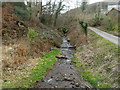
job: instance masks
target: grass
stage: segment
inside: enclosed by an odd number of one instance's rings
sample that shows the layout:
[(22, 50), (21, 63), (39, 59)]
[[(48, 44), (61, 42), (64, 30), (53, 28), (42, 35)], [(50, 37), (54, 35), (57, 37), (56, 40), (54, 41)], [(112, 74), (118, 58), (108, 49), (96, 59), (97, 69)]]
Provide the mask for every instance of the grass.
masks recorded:
[[(89, 82), (94, 88), (111, 88), (109, 83), (102, 83), (105, 79), (105, 78), (98, 76), (92, 75), (90, 71), (83, 71), (85, 72), (81, 75), (84, 79), (85, 77), (85, 80)], [(99, 83), (100, 83), (100, 84), (99, 85)]]
[(71, 62), (75, 63), (75, 66), (79, 69), (79, 73), (80, 72), (82, 77), (87, 81), (95, 88), (111, 88), (109, 83), (104, 83), (102, 82), (106, 79), (105, 78), (95, 75), (94, 75), (88, 70), (86, 70), (87, 67), (92, 68), (87, 64), (87, 66), (82, 62), (77, 60), (78, 59), (74, 56), (73, 60), (72, 58), (73, 61)]
[[(30, 73), (30, 74), (23, 76), (25, 75), (18, 77), (16, 76), (15, 78), (14, 76), (15, 82), (10, 83), (7, 85), (3, 85), (3, 88), (29, 88), (31, 84), (32, 85), (35, 84), (36, 81), (41, 79), (44, 78), (47, 73), (48, 70), (52, 69), (53, 65), (55, 64), (57, 60), (55, 56), (60, 53), (61, 53), (59, 50), (55, 49), (45, 54), (43, 57), (38, 60), (38, 65), (34, 68), (29, 71)], [(8, 80), (3, 80), (6, 81)], [(24, 70), (23, 68), (22, 70)]]
[(88, 34), (89, 39), (88, 40), (89, 44), (81, 46), (78, 47), (75, 56), (74, 54), (73, 62), (74, 62), (76, 67), (79, 71), (81, 76), (87, 81), (90, 82), (91, 85), (96, 88), (113, 88), (118, 87), (117, 83), (118, 79), (117, 73), (118, 73), (117, 69), (118, 57), (120, 56), (118, 56), (120, 52), (118, 52), (119, 47), (113, 43), (105, 39), (93, 32), (89, 30)]

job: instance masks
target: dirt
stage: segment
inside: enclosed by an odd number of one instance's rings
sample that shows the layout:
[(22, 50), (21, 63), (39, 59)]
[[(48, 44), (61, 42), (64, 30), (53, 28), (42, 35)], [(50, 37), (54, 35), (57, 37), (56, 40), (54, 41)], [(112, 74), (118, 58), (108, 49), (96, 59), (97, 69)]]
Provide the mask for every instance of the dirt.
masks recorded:
[(80, 77), (80, 76), (76, 70), (76, 68), (75, 68), (73, 63), (71, 61), (72, 58), (74, 53), (75, 53), (75, 50), (70, 44), (67, 40), (63, 39), (63, 42), (60, 49), (62, 52), (62, 53), (65, 57), (60, 58), (58, 59), (58, 63), (56, 63), (54, 67), (47, 75), (43, 80), (40, 80), (36, 81), (36, 86), (35, 84), (34, 88), (92, 88), (92, 87), (89, 83), (84, 81), (82, 77)]

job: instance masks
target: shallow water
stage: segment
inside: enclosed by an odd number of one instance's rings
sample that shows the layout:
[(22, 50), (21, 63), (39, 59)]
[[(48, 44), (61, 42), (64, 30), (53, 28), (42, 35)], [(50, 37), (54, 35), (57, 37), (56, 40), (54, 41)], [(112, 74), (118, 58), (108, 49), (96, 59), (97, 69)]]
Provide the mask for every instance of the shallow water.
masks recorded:
[(75, 52), (74, 48), (70, 44), (64, 37), (63, 39), (63, 43), (61, 44), (61, 48), (58, 48), (63, 52), (61, 53), (67, 57), (65, 58), (58, 59), (58, 63), (56, 63), (54, 67), (47, 75), (43, 80), (41, 80), (37, 83), (36, 84), (35, 88), (86, 88), (86, 86), (85, 82), (83, 82), (80, 76), (77, 72), (75, 68), (74, 69), (74, 65), (71, 62), (71, 57), (72, 59), (73, 55)]

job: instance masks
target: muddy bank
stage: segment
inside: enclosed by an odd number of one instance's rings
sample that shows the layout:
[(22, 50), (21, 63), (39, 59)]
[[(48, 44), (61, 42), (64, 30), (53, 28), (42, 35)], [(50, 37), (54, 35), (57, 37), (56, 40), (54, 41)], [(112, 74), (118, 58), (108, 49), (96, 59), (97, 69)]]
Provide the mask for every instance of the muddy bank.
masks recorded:
[(39, 82), (39, 79), (34, 87), (35, 88), (88, 88), (92, 87), (89, 83), (85, 82), (81, 76), (80, 78), (80, 76), (77, 72), (72, 62), (71, 61), (71, 57), (72, 59), (73, 55), (75, 52), (74, 48), (73, 48), (67, 40), (63, 39), (63, 42), (60, 49), (62, 52), (63, 57), (58, 59), (58, 62), (54, 67), (43, 80), (40, 80)]

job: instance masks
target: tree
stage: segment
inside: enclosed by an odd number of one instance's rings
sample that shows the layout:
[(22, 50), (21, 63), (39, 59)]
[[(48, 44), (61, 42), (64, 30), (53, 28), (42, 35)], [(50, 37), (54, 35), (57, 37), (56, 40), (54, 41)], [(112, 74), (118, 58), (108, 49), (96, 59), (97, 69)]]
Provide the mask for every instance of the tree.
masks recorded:
[(55, 13), (54, 26), (56, 26), (58, 15), (59, 15), (61, 10), (63, 10), (63, 9), (65, 5), (62, 5), (62, 4), (64, 0), (60, 0), (59, 5), (58, 3), (58, 7)]
[(86, 37), (86, 43), (87, 41), (87, 32), (88, 34), (87, 29), (88, 25), (85, 21), (85, 17), (86, 15), (85, 11), (87, 7), (87, 2), (88, 4), (87, 0), (83, 0), (81, 4), (81, 8), (83, 15), (82, 14), (83, 18), (82, 19), (84, 20), (80, 21), (79, 22), (79, 23), (83, 29)]
[(81, 8), (83, 13), (85, 11), (87, 7), (87, 2), (88, 4), (87, 0), (83, 0), (81, 4)]
[(76, 0), (76, 3), (75, 8), (79, 8), (80, 6), (80, 1), (78, 0)]
[(82, 14), (82, 19), (85, 20), (85, 15), (86, 15), (85, 11), (87, 7), (88, 2), (86, 1), (88, 0), (82, 0), (81, 6)]
[(40, 0), (40, 14), (42, 14), (42, 0)]
[(51, 4), (51, 0), (49, 0), (48, 5), (48, 14), (51, 15), (51, 7), (52, 9)]
[(101, 3), (99, 2), (97, 6), (97, 13), (96, 17), (98, 18), (98, 22), (99, 21), (101, 17), (100, 18), (101, 10)]
[(39, 21), (39, 17), (41, 16), (42, 12), (42, 0), (28, 0), (30, 1), (26, 0), (27, 4), (27, 8), (30, 13), (31, 11), (32, 20), (40, 22)]

